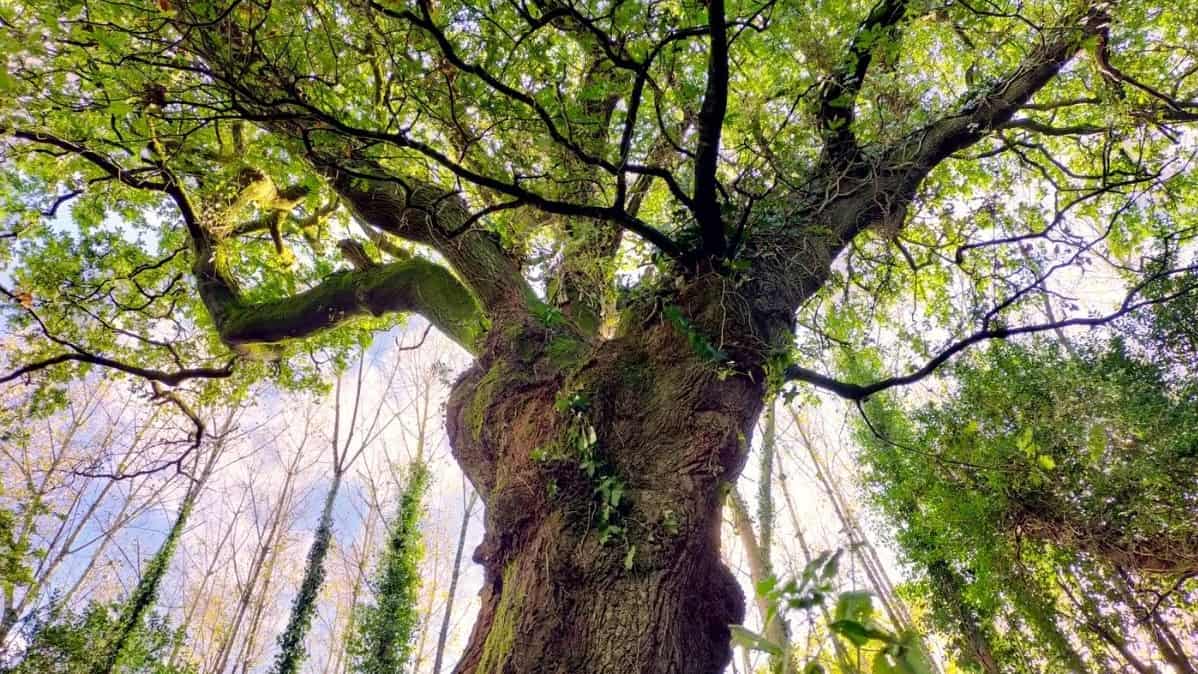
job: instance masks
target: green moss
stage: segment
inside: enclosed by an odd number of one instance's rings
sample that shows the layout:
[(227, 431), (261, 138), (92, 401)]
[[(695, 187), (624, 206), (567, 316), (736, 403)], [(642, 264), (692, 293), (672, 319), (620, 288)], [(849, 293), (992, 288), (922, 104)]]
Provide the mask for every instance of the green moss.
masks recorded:
[(309, 335), (334, 327), (355, 316), (380, 316), (388, 312), (411, 311), (419, 313), (468, 350), (475, 351), (481, 344), (485, 326), (479, 306), (467, 289), (446, 268), (421, 258), (413, 258), (358, 271), (344, 271), (331, 274), (311, 289), (283, 299), (244, 303), (239, 297), (218, 293), (221, 284), (213, 283), (201, 289), (223, 339), (230, 344), (274, 343)]
[(469, 425), (474, 442), (480, 441), (486, 418), (486, 412), (505, 377), (504, 376), (506, 369), (502, 364), (496, 364), (484, 374), (475, 387), (475, 391), (466, 410)]
[(550, 340), (545, 350), (546, 355), (552, 364), (559, 368), (565, 368), (577, 362), (583, 353), (584, 343), (571, 337), (563, 335), (559, 335)]
[(516, 620), (522, 609), (523, 599), (516, 590), (515, 583), (516, 570), (514, 561), (508, 563), (504, 570), (500, 600), (490, 627), (476, 671), (480, 674), (498, 671), (511, 652), (515, 642)]

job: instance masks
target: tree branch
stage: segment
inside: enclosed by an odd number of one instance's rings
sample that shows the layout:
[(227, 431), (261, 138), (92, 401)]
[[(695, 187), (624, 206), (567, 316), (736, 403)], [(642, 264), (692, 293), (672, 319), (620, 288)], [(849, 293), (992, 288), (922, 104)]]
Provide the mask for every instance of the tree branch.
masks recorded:
[(933, 373), (957, 354), (981, 342), (1078, 326), (1093, 327), (1105, 325), (1144, 307), (1167, 302), (1198, 290), (1198, 283), (1185, 286), (1181, 289), (1160, 297), (1155, 297), (1138, 301), (1134, 300), (1149, 284), (1177, 274), (1195, 271), (1197, 267), (1189, 267), (1154, 275), (1138, 284), (1129, 291), (1118, 309), (1106, 315), (1086, 318), (1081, 317), (1014, 327), (996, 327), (979, 330), (943, 349), (923, 366), (905, 375), (890, 377), (865, 385), (849, 383), (798, 365), (790, 365), (785, 372), (785, 379), (795, 381), (803, 381), (847, 399), (860, 401), (885, 390), (918, 382)]
[(412, 257), (407, 259), (354, 271), (341, 271), (328, 276), (313, 288), (282, 299), (255, 303), (221, 300), (209, 304), (209, 310), (223, 340), (230, 345), (276, 343), (307, 336), (336, 326), (353, 317), (369, 315), (378, 316), (392, 312), (416, 312), (468, 351), (478, 352), (484, 331), (483, 315), (470, 292), (445, 268), (424, 258)]
[[(359, 271), (334, 273), (312, 288), (284, 299), (246, 304), (222, 264), (218, 241), (205, 226), (188, 192), (165, 164), (157, 167), (164, 180), (156, 183), (134, 176), (110, 158), (80, 144), (38, 131), (16, 130), (9, 133), (26, 140), (55, 146), (86, 160), (131, 187), (164, 192), (175, 203), (186, 226), (194, 249), (193, 271), (201, 297), (224, 342), (238, 348), (257, 343), (270, 343), (306, 336), (334, 326), (350, 318), (368, 314), (377, 316), (390, 311), (417, 311), (470, 352), (479, 348), (484, 325), (478, 304), (468, 290), (444, 268), (420, 257)], [(75, 359), (102, 365), (172, 385), (192, 376), (229, 376), (224, 370), (187, 370), (172, 374), (133, 366), (90, 354), (66, 342), (62, 343), (76, 351), (20, 368), (0, 381), (7, 381), (28, 372)], [(419, 202), (421, 222), (427, 222), (446, 199), (440, 190), (430, 201)], [(406, 198), (399, 209), (385, 215), (405, 221), (413, 215)], [(375, 191), (351, 191), (349, 195), (373, 200), (378, 196)], [(480, 264), (495, 265), (495, 259), (484, 259)], [(396, 205), (385, 201), (370, 208)], [(428, 188), (418, 194), (430, 195)], [(462, 255), (463, 261), (476, 259)]]
[(854, 156), (858, 150), (851, 126), (854, 120), (856, 100), (869, 68), (876, 48), (884, 43), (889, 33), (893, 33), (906, 12), (907, 0), (881, 0), (860, 24), (839, 69), (821, 84), (817, 118), (818, 122), (827, 140), (825, 152), (835, 162), (841, 162)]
[(694, 189), (694, 212), (699, 226), (703, 252), (717, 258), (721, 257), (727, 252), (723, 221), (717, 199), (717, 171), (721, 133), (727, 109), (729, 77), (729, 62), (727, 28), (723, 0), (708, 0), (708, 13), (710, 29), (709, 57), (706, 87), (697, 122), (698, 143), (696, 151)]
[(1109, 3), (1104, 0), (1088, 3), (1085, 12), (1066, 18), (1062, 26), (1044, 29), (1041, 41), (1013, 72), (982, 90), (969, 95), (959, 109), (916, 132), (882, 152), (864, 185), (832, 206), (840, 246), (874, 222), (903, 213), (923, 179), (941, 162), (954, 153), (973, 145), (1012, 120), (1015, 114), (1039, 91), (1052, 80), (1064, 65), (1080, 50), (1085, 39), (1101, 30), (1110, 22), (1105, 10)]
[(189, 379), (208, 379), (227, 378), (233, 374), (233, 364), (232, 360), (224, 368), (190, 368), (169, 372), (127, 364), (113, 359), (80, 351), (61, 354), (22, 366), (0, 377), (0, 383), (6, 383), (28, 374), (57, 365), (69, 362), (83, 362), (119, 371), (171, 386), (175, 386)]

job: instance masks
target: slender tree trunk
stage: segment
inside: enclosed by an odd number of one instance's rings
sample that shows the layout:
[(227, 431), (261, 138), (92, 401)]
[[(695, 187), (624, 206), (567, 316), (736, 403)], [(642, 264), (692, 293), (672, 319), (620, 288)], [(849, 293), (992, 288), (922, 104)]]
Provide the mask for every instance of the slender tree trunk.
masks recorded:
[[(813, 556), (812, 551), (808, 545), (789, 490), (787, 480), (784, 475), (779, 475), (778, 479), (792, 524), (803, 558), (804, 567), (809, 564)], [(828, 637), (832, 644), (841, 671), (850, 674), (855, 674), (859, 670), (852, 664), (844, 647), (836, 634), (829, 632)], [(834, 621), (826, 604), (820, 604), (820, 610), (827, 625)]]
[(841, 490), (838, 478), (826, 465), (823, 458), (819, 456), (802, 420), (794, 409), (790, 408), (792, 418), (815, 469), (816, 475), (847, 535), (852, 549), (850, 553), (856, 556), (861, 563), (867, 578), (878, 596), (892, 624), (899, 630), (909, 629), (911, 622), (906, 607), (899, 601), (881, 563)]
[(1164, 660), (1169, 663), (1178, 674), (1198, 674), (1198, 670), (1185, 652), (1180, 641), (1168, 626), (1155, 611), (1150, 612), (1135, 595), (1132, 579), (1124, 569), (1116, 569), (1117, 574), (1109, 580), (1120, 599), (1128, 606), (1141, 624), (1144, 625)]
[(719, 540), (725, 489), (742, 470), (764, 393), (762, 374), (722, 373), (720, 363), (704, 359), (679, 321), (663, 320), (611, 341), (591, 342), (527, 324), (521, 331), (495, 330), (486, 353), (455, 384), (448, 408), (448, 431), (454, 454), (486, 506), (486, 535), (473, 557), (486, 569), (479, 616), (456, 672), (611, 674), (706, 674), (723, 670), (732, 656), (728, 625), (743, 621), (744, 598), (734, 577), (721, 561)]
[(272, 548), (263, 572), (262, 587), (255, 600), (250, 622), (238, 657), (242, 672), (249, 672), (253, 667), (255, 659), (255, 650), (258, 646), (257, 639), (267, 607), (267, 602), (270, 597), (270, 591), (280, 550), (279, 541)]
[[(202, 606), (206, 607), (212, 596), (209, 592), (209, 584), (217, 575), (219, 565), (222, 560), (221, 553), (236, 527), (235, 518), (230, 518), (229, 523), (214, 549), (210, 560), (203, 572), (199, 585), (192, 594), (192, 599), (186, 605), (183, 618), (179, 625), (179, 630), (185, 634), (192, 634), (192, 622)], [(180, 641), (175, 643), (168, 658), (168, 663), (172, 666), (177, 665), (184, 644)]]
[[(411, 666), (413, 671), (421, 671), (424, 660), (424, 653), (430, 632), (428, 619), (423, 619), (418, 622), (416, 639), (411, 654)], [(435, 597), (438, 587), (435, 574), (430, 574), (429, 584), (427, 588), (423, 588), (426, 599), (425, 606), (421, 609), (419, 614), (426, 617), (433, 615)]]
[(94, 672), (108, 674), (113, 672), (131, 636), (142, 624), (146, 616), (154, 607), (159, 589), (190, 516), (203, 486), (202, 478), (189, 488), (180, 506), (172, 527), (162, 545), (148, 564), (131, 597), (127, 600), (119, 621), (117, 632), (111, 644), (107, 655), (102, 664), (98, 664)]
[(945, 606), (959, 626), (962, 650), (968, 661), (977, 664), (987, 674), (1002, 674), (993, 652), (989, 640), (974, 614), (964, 602), (962, 594), (962, 581), (946, 563), (939, 562), (929, 565), (928, 570), (929, 576), (944, 600)]
[(1009, 594), (1012, 603), (1022, 616), (1036, 639), (1047, 646), (1048, 652), (1057, 654), (1060, 669), (1077, 674), (1086, 674), (1090, 671), (1082, 657), (1062, 629), (1057, 619), (1057, 606), (1032, 580), (1017, 570), (1005, 575)]
[[(774, 517), (772, 476), (777, 437), (775, 401), (771, 400), (764, 413), (757, 509), (757, 530), (755, 534), (747, 504), (735, 487), (730, 488), (728, 501), (737, 533), (740, 539), (749, 565), (750, 578), (755, 588), (764, 581), (774, 579), (774, 572), (771, 557), (771, 549)], [(763, 635), (781, 649), (781, 656), (770, 656), (770, 671), (789, 674), (791, 655), (789, 633), (785, 612), (767, 598), (755, 593), (754, 598), (763, 626)]]
[(295, 674), (306, 657), (304, 642), (316, 611), (318, 595), (326, 573), (325, 562), (332, 540), (333, 510), (343, 476), (341, 472), (335, 471), (323, 505), (320, 517), (308, 555), (304, 574), (299, 591), (294, 601), (287, 626), (279, 639), (280, 649), (273, 671), (277, 674)]
[(287, 532), (295, 490), (295, 479), (300, 467), (300, 460), (303, 454), (301, 445), (301, 451), (297, 451), (289, 465), (282, 490), (278, 497), (275, 510), (277, 515), (272, 522), (267, 540), (263, 542), (263, 549), (266, 553), (261, 574), (261, 588), (254, 597), (249, 624), (236, 660), (241, 663), (241, 671), (248, 672), (251, 668), (257, 637), (268, 600), (278, 557), (283, 546), (284, 537)]
[(87, 563), (68, 589), (61, 596), (59, 600), (61, 605), (68, 606), (76, 594), (82, 587), (97, 563), (102, 561), (108, 548), (116, 537), (124, 522), (136, 515), (129, 512), (133, 508), (140, 486), (131, 488), (129, 493), (121, 505), (120, 509), (112, 519), (112, 523), (101, 536), (99, 544), (89, 559)]
[(230, 626), (228, 637), (222, 642), (213, 670), (214, 674), (223, 672), (231, 655), (244, 619), (258, 584), (259, 577), (270, 553), (284, 518), (284, 510), (296, 472), (294, 463), (285, 475), (282, 491), (270, 513), (265, 537), (259, 545), (251, 564), (244, 587), (239, 598), (235, 615)]
[(468, 499), (465, 504), (450, 580), (446, 602), (436, 645), (433, 668), (433, 674), (440, 674), (452, 617), (456, 591), (460, 576), (462, 557), (469, 526), (470, 519), (477, 496), (477, 492), (471, 491)]
[(361, 551), (356, 564), (355, 575), (350, 594), (348, 615), (344, 631), (344, 637), (332, 647), (336, 650), (336, 658), (332, 668), (333, 674), (339, 674), (346, 670), (346, 657), (351, 635), (355, 634), (357, 611), (363, 587), (367, 582), (374, 543), (375, 528), (378, 519), (372, 510), (368, 510), (366, 515)]
[[(755, 587), (761, 582), (773, 576), (772, 569), (765, 551), (754, 535), (747, 505), (736, 491), (732, 490), (729, 494), (729, 507), (733, 514), (733, 521), (747, 558), (752, 582)], [(755, 594), (754, 599), (764, 627), (763, 636), (782, 649), (782, 656), (771, 657), (771, 670), (785, 674), (789, 671), (790, 645), (784, 612), (766, 598)]]
[[(67, 456), (67, 447), (83, 424), (77, 419), (69, 427), (63, 439), (56, 443), (51, 432), (49, 440), (51, 457), (49, 464), (42, 469), (41, 480), (35, 484), (34, 476), (36, 472), (32, 465), (26, 464), (21, 469), (28, 493), (22, 496), (23, 514), (12, 544), (15, 549), (30, 549), (40, 516), (43, 512), (43, 507), (46, 496), (55, 485), (51, 480), (57, 477), (58, 469)], [(22, 598), (19, 602), (16, 598), (17, 583), (6, 582), (3, 586), (3, 600), (0, 605), (0, 649), (7, 643), (13, 629), (32, 600), (40, 591), (42, 577), (35, 571), (33, 580), (23, 588)], [(64, 520), (59, 526), (58, 533), (67, 524)]]

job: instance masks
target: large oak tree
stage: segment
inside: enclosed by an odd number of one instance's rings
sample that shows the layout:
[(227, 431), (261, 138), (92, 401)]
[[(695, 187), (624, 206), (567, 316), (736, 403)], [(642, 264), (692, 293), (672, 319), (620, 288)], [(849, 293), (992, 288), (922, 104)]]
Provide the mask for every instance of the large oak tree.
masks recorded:
[[(303, 384), (321, 371), (311, 358), (390, 327), (399, 313), (418, 313), (474, 356), (453, 389), (446, 419), (454, 455), (486, 504), (486, 535), (474, 557), (487, 571), (480, 614), (457, 672), (715, 672), (730, 660), (728, 625), (742, 621), (745, 599), (719, 554), (720, 506), (742, 468), (765, 398), (807, 383), (855, 401), (922, 378), (974, 343), (1072, 325), (1092, 325), (1191, 292), (1190, 246), (1198, 194), (1188, 170), (1196, 144), (1187, 123), (1198, 120), (1195, 2), (1051, 1), (544, 0), (470, 3), (453, 0), (4, 0), (0, 5), (0, 69), (6, 318), (28, 344), (2, 380), (34, 383), (96, 365), (151, 380), (159, 397), (171, 386), (271, 377)], [(1122, 285), (1110, 313), (1087, 312), (1054, 295), (1052, 282), (1098, 266)], [(861, 376), (882, 345), (894, 374), (873, 380)], [(1059, 312), (1047, 321), (1030, 318), (1047, 293)]]

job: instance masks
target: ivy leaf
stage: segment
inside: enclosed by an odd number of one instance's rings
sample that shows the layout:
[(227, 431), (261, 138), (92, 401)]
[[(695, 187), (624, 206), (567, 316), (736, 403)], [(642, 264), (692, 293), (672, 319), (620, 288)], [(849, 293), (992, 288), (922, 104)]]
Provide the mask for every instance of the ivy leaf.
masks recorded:
[(1087, 440), (1088, 457), (1091, 465), (1099, 464), (1106, 450), (1107, 440), (1105, 429), (1096, 424), (1091, 426)]

